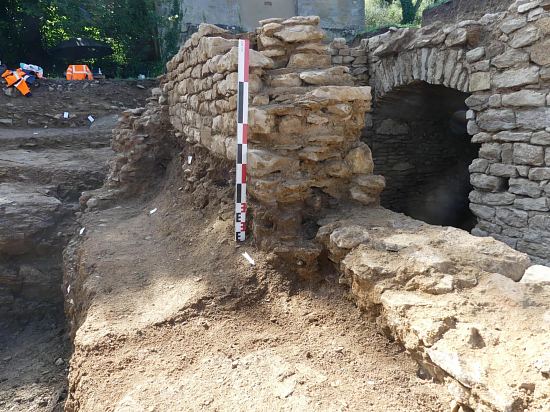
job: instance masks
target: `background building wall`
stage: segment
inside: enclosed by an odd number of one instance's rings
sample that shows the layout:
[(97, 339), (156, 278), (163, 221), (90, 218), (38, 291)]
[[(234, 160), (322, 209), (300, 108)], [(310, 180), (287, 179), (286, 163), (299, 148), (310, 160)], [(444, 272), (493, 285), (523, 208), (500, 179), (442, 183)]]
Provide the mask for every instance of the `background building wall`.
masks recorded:
[(180, 45), (197, 29), (200, 23), (210, 23), (237, 32), (252, 31), (259, 26), (258, 21), (266, 18), (279, 17), (286, 18), (298, 15), (318, 15), (321, 19), (321, 27), (326, 30), (328, 38), (343, 37), (350, 39), (365, 26), (365, 9), (363, 0), (157, 0), (157, 10), (161, 18), (159, 32), (163, 57), (167, 58), (178, 50)]

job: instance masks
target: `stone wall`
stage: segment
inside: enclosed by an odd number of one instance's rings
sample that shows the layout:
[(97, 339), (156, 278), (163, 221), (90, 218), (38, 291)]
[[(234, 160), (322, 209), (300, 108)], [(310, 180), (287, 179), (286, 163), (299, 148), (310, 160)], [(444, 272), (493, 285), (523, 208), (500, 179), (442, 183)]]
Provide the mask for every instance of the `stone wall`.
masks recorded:
[[(273, 19), (265, 21), (257, 33), (258, 51), (250, 50), (251, 68), (249, 90), (251, 94), (249, 116), (250, 127), (248, 156), (249, 190), (252, 200), (253, 234), (259, 243), (277, 242), (282, 253), (290, 249), (281, 246), (281, 242), (301, 240), (302, 225), (330, 204), (335, 204), (338, 200), (353, 199), (366, 204), (377, 204), (384, 185), (384, 177), (372, 175), (373, 167), (370, 148), (359, 140), (365, 113), (370, 107), (370, 87), (355, 87), (348, 68), (344, 66), (332, 66), (331, 56), (322, 41), (324, 34), (318, 26), (319, 17), (298, 17), (287, 20)], [(202, 25), (168, 65), (169, 74), (163, 91), (167, 94), (171, 121), (180, 138), (190, 144), (203, 146), (215, 155), (235, 161), (236, 139), (237, 69), (237, 39), (216, 26)], [(310, 252), (304, 252), (306, 261)]]
[[(250, 112), (252, 133), (250, 159), (253, 172), (250, 193), (276, 214), (255, 214), (256, 234), (264, 227), (292, 238), (298, 225), (308, 221), (308, 213), (302, 212), (309, 203), (320, 205), (327, 194), (330, 199), (360, 198), (366, 203), (376, 203), (383, 178), (355, 177), (349, 170), (349, 161), (341, 162), (350, 150), (360, 146), (355, 137), (360, 127), (359, 116), (367, 110), (365, 93), (349, 87), (371, 85), (376, 99), (373, 117), (361, 120), (362, 127), (372, 121), (376, 132), (386, 119), (384, 113), (376, 114), (395, 91), (422, 82), (468, 94), (467, 131), (472, 137), (472, 143), (481, 145), (478, 156), (470, 165), (470, 208), (479, 222), (473, 234), (494, 237), (521, 251), (529, 253), (536, 261), (547, 262), (550, 255), (549, 152), (548, 95), (550, 64), (544, 50), (549, 40), (550, 2), (519, 0), (505, 12), (486, 15), (478, 19), (445, 26), (439, 23), (419, 29), (396, 29), (362, 41), (358, 47), (350, 48), (343, 39), (336, 39), (327, 48), (322, 44), (323, 34), (317, 26), (318, 18), (303, 18), (266, 20), (251, 39), (259, 51), (253, 51), (251, 80), (252, 104)], [(169, 64), (169, 81), (166, 86), (173, 124), (190, 143), (202, 145), (220, 156), (233, 157), (236, 97), (236, 39), (227, 32), (211, 26), (202, 26), (202, 30), (189, 41)], [(417, 148), (410, 156), (431, 157), (437, 169), (438, 161), (443, 165), (448, 154), (461, 151), (460, 147), (437, 145), (438, 136), (434, 132), (406, 149), (408, 133), (401, 134), (402, 156)], [(407, 128), (433, 130), (435, 123), (423, 121), (430, 114), (424, 113)], [(391, 149), (384, 146), (376, 169), (388, 173), (387, 159)], [(363, 138), (369, 143), (378, 133), (369, 133), (368, 127)], [(362, 157), (371, 160), (370, 150), (364, 144)], [(387, 144), (398, 147), (400, 140), (396, 136)], [(350, 106), (343, 113), (334, 108), (342, 104)], [(316, 141), (316, 136), (323, 136), (323, 142)], [(448, 185), (451, 191), (454, 184), (450, 179)]]
[[(470, 194), (471, 208), (479, 222), (473, 233), (482, 236), (490, 235), (530, 254), (535, 260), (547, 263), (550, 255), (550, 211), (548, 183), (549, 153), (548, 95), (550, 84), (550, 61), (545, 51), (550, 41), (550, 4), (549, 0), (519, 1), (512, 4), (505, 12), (488, 14), (478, 19), (445, 26), (438, 23), (418, 29), (396, 29), (362, 41), (361, 46), (366, 49), (369, 84), (373, 87), (375, 117), (379, 100), (396, 89), (420, 82), (441, 86), (472, 94), (467, 100), (468, 133), (472, 135), (472, 143), (481, 145), (478, 158), (470, 165), (471, 182), (475, 190)], [(339, 39), (331, 47), (336, 48)]]

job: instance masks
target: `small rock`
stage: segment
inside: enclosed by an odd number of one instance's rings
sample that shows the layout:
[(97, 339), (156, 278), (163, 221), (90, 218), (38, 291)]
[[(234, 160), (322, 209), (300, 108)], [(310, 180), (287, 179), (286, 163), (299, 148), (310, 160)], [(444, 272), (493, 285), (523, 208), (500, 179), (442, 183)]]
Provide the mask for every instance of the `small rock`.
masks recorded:
[(58, 366), (59, 366), (63, 365), (64, 361), (62, 358), (58, 358), (55, 362), (55, 365)]
[(520, 283), (532, 284), (535, 283), (550, 283), (550, 267), (539, 265), (533, 265), (526, 270), (522, 278), (521, 277)]

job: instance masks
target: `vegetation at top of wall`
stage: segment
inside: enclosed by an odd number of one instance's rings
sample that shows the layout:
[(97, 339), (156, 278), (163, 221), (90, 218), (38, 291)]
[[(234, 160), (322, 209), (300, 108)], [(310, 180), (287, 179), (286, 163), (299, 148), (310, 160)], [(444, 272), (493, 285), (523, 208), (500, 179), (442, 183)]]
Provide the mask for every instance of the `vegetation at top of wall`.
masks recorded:
[(365, 0), (365, 9), (366, 31), (373, 31), (380, 28), (392, 26), (397, 27), (415, 27), (420, 26), (421, 22), (422, 13), (426, 8), (434, 6), (449, 0)]
[[(86, 63), (98, 68), (111, 77), (130, 77), (142, 74), (153, 76), (162, 70), (158, 41), (157, 22), (154, 0), (2, 0), (0, 7), (0, 38), (4, 40), (0, 54), (0, 60), (14, 67), (23, 62), (40, 65), (45, 68), (48, 74), (60, 75), (68, 63)], [(90, 38), (108, 43), (114, 51), (112, 55), (101, 59), (73, 62), (56, 60), (50, 50), (62, 41), (74, 37)]]

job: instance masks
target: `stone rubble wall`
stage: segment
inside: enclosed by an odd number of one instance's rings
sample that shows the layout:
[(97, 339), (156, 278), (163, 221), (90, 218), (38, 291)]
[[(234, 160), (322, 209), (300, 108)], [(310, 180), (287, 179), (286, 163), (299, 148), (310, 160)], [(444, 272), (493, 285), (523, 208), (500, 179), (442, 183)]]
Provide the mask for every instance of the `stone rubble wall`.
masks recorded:
[[(380, 193), (384, 187), (384, 177), (372, 175), (373, 166), (370, 148), (359, 140), (365, 114), (370, 108), (370, 87), (356, 87), (348, 66), (332, 66), (332, 59), (326, 45), (322, 43), (325, 33), (318, 27), (319, 17), (297, 17), (286, 20), (272, 19), (261, 21), (262, 25), (250, 39), (257, 49), (250, 52), (250, 108), (249, 112), (248, 189), (252, 199), (253, 233), (258, 242), (295, 242), (302, 230), (302, 225), (329, 204), (346, 199), (353, 199), (368, 205), (378, 204)], [(237, 39), (224, 30), (210, 25), (201, 25), (199, 31), (191, 37), (168, 65), (168, 78), (164, 88), (170, 112), (170, 119), (179, 139), (187, 143), (204, 147), (217, 156), (235, 160), (236, 140), (237, 73)]]
[[(472, 233), (482, 236), (492, 236), (519, 250), (530, 254), (536, 261), (548, 264), (550, 254), (550, 98), (550, 56), (547, 52), (550, 41), (550, 0), (517, 0), (503, 13), (486, 14), (478, 20), (468, 20), (452, 25), (437, 23), (418, 29), (393, 29), (388, 32), (362, 41), (361, 45), (366, 49), (369, 84), (373, 89), (376, 101), (392, 90), (421, 81), (436, 85), (440, 85), (471, 94), (466, 103), (470, 109), (467, 114), (468, 121), (468, 133), (472, 135), (472, 143), (481, 144), (479, 156), (470, 166), (471, 182), (475, 189), (470, 195), (470, 208), (480, 221)], [(342, 40), (336, 39), (330, 48), (335, 48)]]
[(168, 116), (167, 99), (162, 95), (162, 91), (159, 87), (151, 89), (151, 96), (146, 99), (147, 104), (143, 107), (125, 110), (119, 118), (117, 125), (112, 131), (111, 147), (115, 155), (109, 162), (109, 173), (102, 187), (96, 190), (83, 192), (79, 199), (82, 209), (102, 209), (112, 206), (118, 199), (145, 192), (155, 177), (162, 174), (164, 165), (171, 159), (174, 143), (171, 137), (173, 132)]

